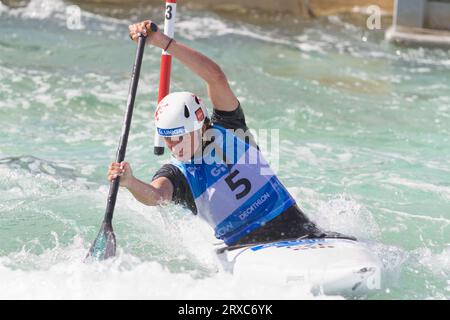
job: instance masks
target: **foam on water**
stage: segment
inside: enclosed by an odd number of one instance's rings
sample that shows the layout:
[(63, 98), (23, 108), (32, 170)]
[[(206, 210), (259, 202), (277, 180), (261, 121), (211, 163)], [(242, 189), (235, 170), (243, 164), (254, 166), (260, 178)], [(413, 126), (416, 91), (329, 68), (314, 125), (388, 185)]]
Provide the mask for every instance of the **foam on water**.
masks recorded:
[(386, 180), (386, 182), (394, 184), (398, 184), (410, 188), (420, 190), (426, 192), (430, 192), (438, 194), (447, 200), (450, 200), (450, 185), (449, 187), (445, 186), (436, 186), (436, 185), (423, 182), (411, 181), (413, 180), (398, 178), (400, 177), (390, 177), (390, 178)]
[[(57, 245), (51, 249), (47, 249), (43, 254), (36, 256), (22, 251), (8, 256), (0, 258), (0, 278), (3, 290), (0, 294), (1, 299), (32, 299), (36, 298), (47, 299), (219, 299), (265, 299), (314, 298), (308, 292), (308, 288), (286, 285), (282, 287), (269, 288), (261, 281), (249, 283), (243, 282), (237, 283), (231, 275), (224, 273), (213, 273), (206, 277), (199, 279), (185, 273), (175, 273), (170, 271), (157, 262), (143, 261), (137, 257), (127, 254), (119, 254), (116, 258), (100, 263), (83, 263), (82, 259), (86, 253), (86, 248), (82, 243), (81, 239), (75, 239), (69, 247), (61, 247)], [(33, 265), (30, 270), (14, 267), (17, 261)]]
[[(30, 240), (23, 240), (23, 235), (18, 234), (16, 241), (20, 243), (20, 249), (4, 253), (0, 258), (0, 276), (3, 289), (0, 298), (13, 299), (17, 298), (26, 299), (75, 299), (82, 298), (89, 299), (132, 298), (143, 299), (153, 298), (160, 299), (229, 299), (233, 298), (256, 299), (313, 298), (307, 286), (301, 287), (289, 285), (277, 286), (268, 290), (268, 286), (263, 282), (252, 283), (243, 281), (238, 282), (230, 275), (222, 271), (213, 251), (211, 230), (202, 222), (180, 209), (147, 208), (135, 200), (128, 194), (122, 193), (119, 198), (119, 204), (116, 210), (116, 232), (119, 243), (119, 251), (117, 257), (105, 262), (83, 263), (90, 242), (93, 238), (92, 227), (83, 228), (79, 221), (84, 219), (83, 214), (76, 219), (71, 218), (68, 212), (57, 211), (57, 208), (45, 209), (49, 205), (44, 202), (42, 205), (28, 196), (24, 198), (37, 204), (36, 213), (46, 218), (37, 220), (36, 215), (29, 217), (36, 223), (43, 223), (53, 225), (50, 229), (55, 231), (38, 235)], [(94, 193), (71, 190), (72, 197), (79, 198), (83, 195), (97, 198), (96, 202), (107, 197), (107, 189), (102, 187)], [(14, 208), (2, 208), (2, 220), (8, 213), (14, 213)], [(149, 255), (141, 252), (141, 246), (153, 247)], [(59, 195), (55, 198), (64, 198), (65, 190), (59, 190)], [(69, 231), (76, 234), (73, 238), (67, 237)], [(40, 188), (40, 185), (29, 185), (30, 189)], [(33, 179), (22, 174), (21, 180)], [(36, 169), (27, 167), (32, 172)], [(39, 192), (28, 190), (34, 194)], [(48, 198), (41, 193), (41, 197)]]

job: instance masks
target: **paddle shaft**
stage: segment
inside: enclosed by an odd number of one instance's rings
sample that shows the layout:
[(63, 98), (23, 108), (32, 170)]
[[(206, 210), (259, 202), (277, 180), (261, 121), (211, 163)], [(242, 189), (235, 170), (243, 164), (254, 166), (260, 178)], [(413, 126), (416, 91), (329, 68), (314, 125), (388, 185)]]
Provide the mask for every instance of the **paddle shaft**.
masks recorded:
[[(146, 42), (146, 37), (139, 36), (137, 50), (131, 78), (131, 81), (128, 94), (127, 107), (125, 113), (122, 127), (122, 131), (119, 144), (116, 155), (116, 162), (121, 163), (125, 158), (126, 150), (131, 123), (135, 100), (139, 79), (140, 72), (144, 50)], [(104, 220), (106, 224), (111, 224), (119, 187), (120, 179), (120, 175), (111, 182), (107, 202)]]

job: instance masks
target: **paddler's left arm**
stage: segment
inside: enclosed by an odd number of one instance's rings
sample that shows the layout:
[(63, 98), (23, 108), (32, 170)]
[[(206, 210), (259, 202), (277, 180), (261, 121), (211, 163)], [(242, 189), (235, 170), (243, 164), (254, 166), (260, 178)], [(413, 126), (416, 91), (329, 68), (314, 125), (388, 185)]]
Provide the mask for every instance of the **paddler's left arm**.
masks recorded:
[[(158, 30), (158, 31), (151, 33), (148, 42), (153, 45), (162, 49), (166, 49), (174, 57), (180, 61), (192, 71), (204, 80), (207, 84), (208, 94), (215, 109), (222, 111), (233, 111), (237, 108), (239, 104), (238, 100), (231, 89), (226, 76), (220, 66), (208, 57), (197, 51), (178, 41), (173, 40)], [(135, 24), (129, 26), (130, 35), (134, 41), (137, 41), (138, 33), (150, 34), (149, 30), (151, 21), (146, 21)]]

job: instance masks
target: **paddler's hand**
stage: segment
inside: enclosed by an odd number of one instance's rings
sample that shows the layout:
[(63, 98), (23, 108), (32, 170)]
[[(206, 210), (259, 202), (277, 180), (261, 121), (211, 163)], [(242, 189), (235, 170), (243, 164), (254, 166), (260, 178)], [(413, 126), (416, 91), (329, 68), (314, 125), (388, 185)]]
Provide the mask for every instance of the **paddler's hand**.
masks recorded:
[(109, 181), (112, 182), (116, 177), (120, 176), (120, 186), (124, 187), (128, 187), (133, 178), (134, 178), (132, 172), (131, 166), (126, 162), (119, 163), (117, 162), (113, 162), (108, 168), (108, 172), (107, 176)]
[(160, 43), (164, 43), (163, 41), (166, 36), (160, 32), (159, 28), (153, 22), (155, 28), (158, 30), (153, 31), (151, 25), (153, 21), (147, 20), (130, 25), (129, 26), (129, 35), (132, 40), (137, 43), (137, 41), (140, 35), (147, 36), (147, 42), (158, 47)]

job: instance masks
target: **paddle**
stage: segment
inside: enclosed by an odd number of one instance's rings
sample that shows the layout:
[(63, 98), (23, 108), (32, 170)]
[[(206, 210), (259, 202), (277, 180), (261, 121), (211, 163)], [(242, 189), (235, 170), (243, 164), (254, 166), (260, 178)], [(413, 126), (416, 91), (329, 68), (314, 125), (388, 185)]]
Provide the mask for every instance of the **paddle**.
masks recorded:
[[(116, 240), (112, 225), (113, 214), (119, 188), (120, 176), (111, 181), (107, 202), (106, 210), (103, 222), (99, 232), (85, 259), (94, 258), (98, 260), (103, 260), (115, 256), (116, 248)], [(138, 40), (138, 44), (135, 61), (132, 72), (131, 78), (131, 82), (128, 95), (127, 106), (125, 113), (119, 145), (116, 155), (116, 162), (120, 163), (120, 162), (124, 161), (133, 111), (135, 98), (138, 85), (141, 66), (146, 41), (146, 37), (140, 36)], [(153, 33), (157, 30), (157, 26), (152, 23), (150, 28)]]

